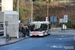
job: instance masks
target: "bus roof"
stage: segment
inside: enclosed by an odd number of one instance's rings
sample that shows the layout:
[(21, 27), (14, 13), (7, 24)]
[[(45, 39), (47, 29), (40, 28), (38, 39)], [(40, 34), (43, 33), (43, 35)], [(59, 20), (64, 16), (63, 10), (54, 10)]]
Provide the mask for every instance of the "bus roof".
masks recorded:
[(34, 21), (36, 22), (31, 22), (31, 24), (38, 24), (36, 23), (41, 24), (50, 24), (50, 22), (48, 21)]

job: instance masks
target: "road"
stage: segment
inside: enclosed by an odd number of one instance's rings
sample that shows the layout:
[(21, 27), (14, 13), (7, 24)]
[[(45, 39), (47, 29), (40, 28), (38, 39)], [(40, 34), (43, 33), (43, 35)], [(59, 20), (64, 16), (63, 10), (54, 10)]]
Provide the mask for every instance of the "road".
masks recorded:
[(65, 34), (55, 34), (51, 33), (51, 35), (43, 37), (31, 37), (28, 39), (26, 39), (22, 41), (9, 45), (0, 47), (0, 50), (75, 50), (75, 37), (74, 39), (75, 35)]

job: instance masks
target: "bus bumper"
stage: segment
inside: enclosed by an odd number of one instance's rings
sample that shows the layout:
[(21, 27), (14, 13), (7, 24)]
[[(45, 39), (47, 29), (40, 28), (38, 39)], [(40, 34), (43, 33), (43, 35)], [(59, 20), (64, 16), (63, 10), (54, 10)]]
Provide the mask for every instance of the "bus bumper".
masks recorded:
[(38, 35), (34, 35), (30, 34), (30, 36), (45, 36), (43, 35), (45, 34), (41, 33)]

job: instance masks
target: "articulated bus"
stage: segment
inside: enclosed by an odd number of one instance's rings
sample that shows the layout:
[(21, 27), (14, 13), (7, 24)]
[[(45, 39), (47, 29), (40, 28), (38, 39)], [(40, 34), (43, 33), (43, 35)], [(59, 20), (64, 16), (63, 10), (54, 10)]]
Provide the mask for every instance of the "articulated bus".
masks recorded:
[(35, 21), (37, 22), (32, 22), (30, 25), (30, 36), (41, 36), (50, 35), (51, 31), (51, 26), (49, 21)]

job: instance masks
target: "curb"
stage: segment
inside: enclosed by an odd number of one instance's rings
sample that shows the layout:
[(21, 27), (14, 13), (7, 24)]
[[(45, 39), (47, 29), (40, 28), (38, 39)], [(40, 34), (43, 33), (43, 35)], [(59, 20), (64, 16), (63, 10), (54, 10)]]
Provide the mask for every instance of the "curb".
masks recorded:
[(19, 42), (25, 39), (28, 39), (30, 37), (26, 38), (23, 38), (23, 39), (12, 42), (11, 43), (1, 44), (0, 47), (12, 44)]

